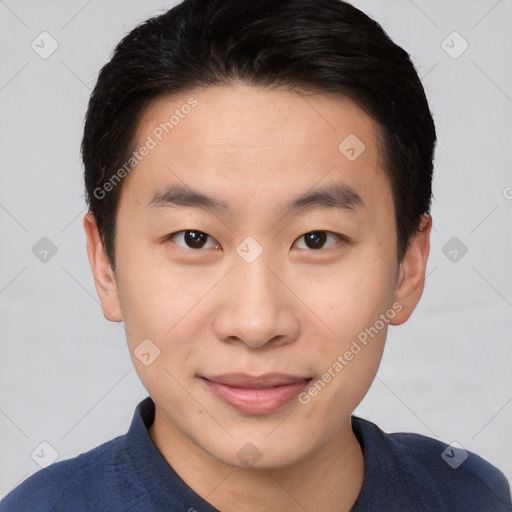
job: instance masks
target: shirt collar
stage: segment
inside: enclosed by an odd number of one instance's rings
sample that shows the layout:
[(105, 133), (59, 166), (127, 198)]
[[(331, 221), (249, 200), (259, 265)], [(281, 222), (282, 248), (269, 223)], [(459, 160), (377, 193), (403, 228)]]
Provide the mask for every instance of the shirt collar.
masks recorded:
[(146, 490), (148, 503), (151, 503), (153, 510), (180, 510), (185, 506), (184, 510), (195, 509), (199, 512), (219, 512), (206, 502), (187, 485), (167, 462), (153, 442), (149, 434), (148, 429), (153, 423), (155, 415), (155, 406), (152, 398), (148, 397), (137, 405), (132, 422), (126, 437), (126, 448), (133, 462), (139, 482)]
[[(187, 485), (167, 462), (163, 456), (158, 450), (149, 435), (148, 428), (153, 424), (155, 415), (155, 405), (151, 397), (146, 397), (136, 408), (129, 431), (126, 436), (126, 448), (134, 464), (139, 482), (144, 488), (147, 494), (147, 499), (157, 510), (176, 509), (184, 506), (195, 509), (199, 512), (219, 512), (215, 508), (204, 500)], [(356, 416), (351, 416), (352, 426), (354, 433), (362, 448), (365, 463), (364, 478), (362, 488), (352, 510), (359, 510), (374, 502), (371, 490), (375, 488), (384, 475), (389, 478), (389, 467), (385, 467), (383, 459), (388, 459), (382, 451), (386, 449), (385, 434), (372, 423)], [(384, 455), (383, 457), (370, 456), (376, 453)]]

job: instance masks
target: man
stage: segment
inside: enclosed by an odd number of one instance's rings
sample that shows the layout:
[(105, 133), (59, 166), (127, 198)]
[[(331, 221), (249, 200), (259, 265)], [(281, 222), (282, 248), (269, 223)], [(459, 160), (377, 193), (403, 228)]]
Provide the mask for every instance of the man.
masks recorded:
[(436, 133), (424, 91), (407, 53), (391, 41), (378, 24), (352, 6), (338, 0), (296, 0), (245, 2), (226, 0), (188, 0), (137, 27), (120, 42), (111, 60), (102, 70), (89, 103), (82, 146), (89, 211), (84, 219), (89, 259), (105, 318), (124, 323), (132, 361), (150, 396), (137, 407), (129, 433), (71, 460), (60, 462), (32, 476), (5, 499), (0, 510), (84, 511), (89, 510), (306, 511), (477, 510), (509, 511), (510, 501), (507, 481), (499, 471), (473, 453), (458, 465), (448, 465), (442, 453), (460, 461), (460, 452), (442, 442), (415, 434), (386, 434), (374, 424), (351, 414), (369, 389), (379, 367), (389, 325), (401, 325), (411, 316), (422, 294), (429, 249), (432, 164)]

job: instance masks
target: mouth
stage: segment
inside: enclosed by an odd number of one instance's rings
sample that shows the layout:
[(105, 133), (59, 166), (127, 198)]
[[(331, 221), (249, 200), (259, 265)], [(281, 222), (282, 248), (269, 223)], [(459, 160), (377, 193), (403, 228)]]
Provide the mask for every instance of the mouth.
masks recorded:
[(254, 415), (271, 414), (281, 409), (288, 404), (308, 385), (312, 378), (295, 376), (277, 373), (271, 373), (259, 376), (252, 376), (240, 373), (233, 373), (215, 376), (201, 377), (209, 390), (225, 404), (240, 413)]

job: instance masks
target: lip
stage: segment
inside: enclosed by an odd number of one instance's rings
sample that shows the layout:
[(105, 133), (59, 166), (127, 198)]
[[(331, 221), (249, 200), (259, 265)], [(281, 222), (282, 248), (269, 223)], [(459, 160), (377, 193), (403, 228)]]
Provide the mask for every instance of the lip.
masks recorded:
[(258, 376), (252, 376), (240, 373), (233, 373), (215, 376), (201, 378), (213, 394), (230, 407), (241, 413), (255, 415), (268, 414), (278, 411), (293, 400), (312, 380), (308, 377), (301, 377), (278, 373), (270, 373)]

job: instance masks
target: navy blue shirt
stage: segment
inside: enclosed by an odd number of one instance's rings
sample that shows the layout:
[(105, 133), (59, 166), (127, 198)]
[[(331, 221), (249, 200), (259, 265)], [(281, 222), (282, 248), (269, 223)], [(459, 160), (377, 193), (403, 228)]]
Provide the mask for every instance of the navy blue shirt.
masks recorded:
[[(213, 512), (217, 510), (198, 495), (181, 479), (163, 457), (151, 440), (147, 428), (154, 422), (154, 402), (148, 397), (137, 406), (131, 425), (127, 433), (74, 458), (56, 463), (39, 471), (24, 481), (0, 502), (0, 512), (163, 512), (195, 510), (199, 512)], [(385, 434), (377, 425), (356, 416), (351, 416), (352, 428), (363, 450), (365, 465), (364, 479), (362, 489), (352, 511), (357, 512), (473, 512), (510, 512), (512, 508), (508, 482), (500, 471), (473, 453), (458, 451), (443, 443), (421, 435), (408, 433)]]

